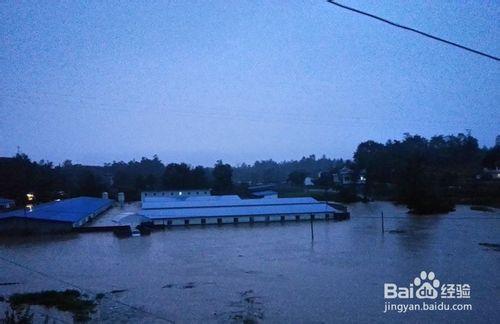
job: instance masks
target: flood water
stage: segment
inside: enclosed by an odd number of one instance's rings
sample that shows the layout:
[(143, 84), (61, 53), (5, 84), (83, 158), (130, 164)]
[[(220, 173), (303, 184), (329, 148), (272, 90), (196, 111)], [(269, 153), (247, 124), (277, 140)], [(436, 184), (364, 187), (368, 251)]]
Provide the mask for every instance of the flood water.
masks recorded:
[[(350, 205), (351, 220), (342, 222), (314, 222), (314, 242), (312, 242), (309, 222), (233, 225), (179, 228), (153, 233), (149, 236), (120, 239), (109, 233), (96, 233), (40, 238), (0, 239), (0, 283), (12, 283), (0, 286), (0, 296), (6, 297), (15, 292), (35, 292), (41, 290), (79, 288), (90, 294), (107, 293), (93, 318), (97, 322), (175, 322), (179, 323), (206, 322), (236, 322), (250, 319), (259, 322), (279, 323), (386, 322), (416, 322), (431, 321), (493, 323), (500, 319), (500, 250), (479, 243), (500, 244), (500, 212), (471, 211), (468, 206), (459, 206), (453, 214), (434, 216), (410, 216), (405, 209), (385, 202)], [(472, 304), (472, 311), (425, 311), (405, 313), (384, 313), (383, 285), (388, 282), (407, 287), (422, 270), (433, 271), (442, 283), (468, 283), (471, 288), (471, 298), (463, 301)], [(66, 321), (71, 320), (71, 315), (51, 312), (51, 316)], [(380, 213), (383, 209), (385, 217), (385, 234), (381, 232)]]

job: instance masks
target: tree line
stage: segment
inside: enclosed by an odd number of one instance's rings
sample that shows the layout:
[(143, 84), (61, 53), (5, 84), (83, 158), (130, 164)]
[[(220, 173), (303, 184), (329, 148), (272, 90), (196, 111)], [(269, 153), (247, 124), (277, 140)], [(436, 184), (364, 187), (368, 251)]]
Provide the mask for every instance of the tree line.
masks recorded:
[(25, 205), (27, 193), (34, 193), (37, 202), (45, 202), (65, 198), (80, 196), (90, 196), (99, 197), (105, 191), (109, 193), (111, 197), (116, 197), (118, 192), (124, 192), (127, 200), (131, 201), (139, 199), (141, 191), (150, 190), (165, 190), (213, 188), (213, 194), (222, 194), (229, 193), (235, 190), (232, 179), (232, 167), (228, 164), (218, 161), (211, 169), (200, 166), (193, 167), (185, 163), (172, 163), (164, 165), (155, 154), (152, 159), (144, 157), (139, 161), (105, 163), (104, 166), (90, 166), (74, 164), (68, 159), (56, 167), (53, 163), (42, 160), (38, 162), (32, 160), (25, 154), (18, 154), (11, 158), (0, 158), (0, 177), (2, 181), (0, 187), (0, 197), (14, 199), (18, 205)]
[(263, 183), (281, 183), (287, 181), (291, 172), (299, 172), (305, 176), (310, 175), (314, 176), (320, 172), (343, 164), (343, 160), (328, 159), (324, 156), (318, 159), (313, 155), (296, 160), (277, 162), (272, 160), (256, 161), (253, 165), (243, 164), (234, 167), (219, 160), (213, 167), (193, 166), (186, 163), (174, 163), (164, 164), (156, 154), (152, 158), (142, 157), (140, 161), (134, 160), (128, 162), (116, 161), (99, 166), (93, 166), (74, 164), (71, 160), (67, 160), (59, 165), (46, 161), (33, 161), (25, 154), (18, 154), (11, 158), (0, 158), (0, 177), (2, 181), (0, 188), (0, 197), (15, 199), (19, 205), (24, 205), (27, 193), (33, 192), (38, 202), (44, 202), (56, 199), (80, 196), (92, 196), (99, 197), (105, 191), (109, 193), (111, 197), (116, 197), (118, 192), (124, 192), (127, 200), (138, 200), (141, 191), (152, 190), (174, 190), (212, 188), (213, 194), (231, 194), (250, 195), (247, 189), (248, 185)]
[(446, 136), (441, 135), (432, 137), (428, 139), (418, 135), (405, 134), (403, 140), (389, 140), (385, 144), (369, 141), (361, 143), (354, 154), (354, 165), (357, 170), (364, 170), (366, 174), (365, 194), (372, 196), (388, 195), (392, 199), (399, 203), (406, 204), (410, 211), (422, 214), (451, 211), (457, 202), (470, 203), (481, 203), (496, 204), (500, 203), (500, 188), (498, 180), (489, 182), (487, 178), (478, 181), (477, 177), (481, 175), (483, 168), (488, 168), (492, 169), (500, 167), (500, 147), (486, 148), (480, 148), (477, 140), (469, 134), (461, 134)]
[[(136, 161), (107, 163), (102, 166), (89, 166), (73, 163), (69, 160), (57, 165), (47, 161), (32, 161), (26, 154), (18, 154), (11, 158), (0, 158), (0, 197), (15, 199), (19, 205), (24, 205), (27, 192), (34, 192), (38, 202), (77, 196), (99, 196), (106, 190), (114, 199), (118, 192), (124, 192), (127, 200), (139, 200), (141, 190), (167, 190), (212, 188), (214, 194), (233, 194), (248, 195), (247, 186), (264, 183), (287, 184), (293, 187), (303, 187), (305, 176), (315, 177), (315, 186), (326, 189), (331, 188), (341, 192), (340, 199), (347, 201), (360, 194), (375, 199), (388, 199), (405, 204), (414, 212), (425, 213), (451, 210), (455, 202), (500, 204), (498, 181), (476, 181), (475, 177), (485, 168), (500, 168), (500, 147), (480, 148), (476, 139), (469, 134), (462, 134), (446, 136), (440, 135), (427, 139), (418, 135), (405, 134), (403, 140), (390, 140), (385, 143), (367, 141), (359, 144), (351, 160), (331, 159), (324, 156), (317, 158), (313, 155), (296, 160), (278, 162), (271, 160), (265, 160), (233, 166), (218, 160), (213, 167), (194, 166), (184, 163), (174, 163), (164, 164), (156, 155)], [(332, 176), (345, 166), (351, 169), (355, 178), (362, 172), (367, 182), (362, 186), (354, 184), (343, 186), (334, 183)]]

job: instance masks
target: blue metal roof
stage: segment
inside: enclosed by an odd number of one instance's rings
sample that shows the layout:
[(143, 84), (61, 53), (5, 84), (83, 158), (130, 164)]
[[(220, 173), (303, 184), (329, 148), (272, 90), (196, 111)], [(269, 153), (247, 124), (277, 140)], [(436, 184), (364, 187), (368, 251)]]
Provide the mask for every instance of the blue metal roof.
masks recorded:
[(52, 221), (75, 223), (92, 214), (98, 214), (112, 205), (113, 201), (109, 199), (105, 199), (90, 197), (77, 197), (79, 198), (74, 198), (37, 205), (33, 207), (32, 211), (25, 211), (21, 209), (16, 210), (0, 214), (0, 220), (2, 219), (16, 217)]
[(240, 216), (273, 215), (305, 214), (318, 213), (330, 213), (338, 211), (325, 203), (319, 202), (313, 198), (309, 197), (287, 198), (235, 199), (235, 196), (220, 196), (216, 199), (204, 200), (192, 200), (188, 199), (182, 200), (156, 200), (144, 202), (140, 214), (151, 219), (183, 218), (198, 217), (217, 217)]
[(153, 219), (193, 218), (208, 217), (251, 216), (274, 215), (288, 215), (326, 213), (334, 213), (336, 210), (325, 203), (316, 203), (314, 204), (278, 205), (264, 205), (236, 206), (220, 208), (216, 207), (196, 208), (170, 209), (143, 210), (140, 214), (148, 218)]
[(235, 198), (235, 196), (211, 196), (213, 197), (217, 197), (217, 199), (202, 200), (197, 200), (189, 198), (182, 200), (161, 199), (157, 200), (147, 200), (142, 203), (142, 210), (153, 209), (169, 209), (211, 207), (218, 207), (216, 208), (225, 207), (247, 206), (268, 205), (281, 205), (304, 204), (320, 204), (318, 201), (310, 197), (286, 198), (274, 198), (246, 199)]
[(263, 191), (257, 191), (252, 193), (253, 195), (258, 196), (277, 196), (278, 194), (278, 192), (271, 190), (265, 190)]

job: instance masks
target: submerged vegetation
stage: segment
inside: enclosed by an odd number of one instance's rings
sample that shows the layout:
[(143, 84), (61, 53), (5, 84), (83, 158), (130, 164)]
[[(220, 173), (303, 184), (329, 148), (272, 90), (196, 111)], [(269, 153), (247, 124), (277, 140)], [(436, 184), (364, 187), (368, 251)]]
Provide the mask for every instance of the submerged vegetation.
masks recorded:
[(485, 206), (471, 206), (470, 209), (476, 211), (491, 212), (495, 212), (495, 210), (496, 209)]
[(11, 324), (30, 324), (33, 322), (34, 314), (31, 312), (29, 307), (25, 307), (27, 308), (19, 309), (13, 309), (5, 311), (4, 316), (5, 316), (3, 320), (0, 320), (0, 323)]
[(43, 306), (49, 308), (55, 308), (61, 311), (72, 313), (75, 321), (88, 321), (97, 304), (94, 300), (88, 299), (77, 290), (72, 290), (58, 291), (50, 290), (33, 293), (22, 293), (14, 294), (9, 297), (9, 302), (12, 308), (18, 312), (26, 309), (30, 306), (35, 305)]

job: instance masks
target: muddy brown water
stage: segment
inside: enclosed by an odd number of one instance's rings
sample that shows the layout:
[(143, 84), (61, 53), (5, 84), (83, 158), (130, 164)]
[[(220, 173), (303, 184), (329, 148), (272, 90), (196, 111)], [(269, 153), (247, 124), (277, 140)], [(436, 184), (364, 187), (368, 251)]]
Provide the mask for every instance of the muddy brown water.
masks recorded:
[[(92, 320), (96, 322), (175, 322), (179, 323), (206, 322), (218, 323), (251, 321), (275, 323), (390, 322), (417, 322), (430, 321), (494, 323), (500, 316), (500, 252), (489, 244), (500, 244), (500, 212), (471, 211), (468, 206), (458, 206), (456, 212), (447, 215), (427, 216), (411, 216), (402, 208), (389, 203), (351, 204), (351, 220), (343, 222), (314, 222), (314, 242), (311, 242), (310, 225), (306, 222), (293, 223), (249, 224), (182, 228), (156, 232), (144, 237), (120, 239), (109, 233), (93, 233), (37, 238), (0, 238), (0, 296), (7, 297), (14, 292), (30, 292), (52, 289), (79, 288), (90, 295), (104, 293), (106, 297), (101, 301)], [(425, 311), (405, 313), (384, 313), (383, 284), (389, 282), (407, 286), (422, 270), (433, 271), (442, 283), (468, 283), (471, 287), (471, 299), (460, 301), (472, 304), (472, 311)], [(71, 315), (51, 311), (47, 314), (62, 321), (71, 321)], [(380, 211), (384, 211), (386, 233), (381, 234)], [(46, 312), (40, 306), (33, 310), (38, 314)], [(7, 304), (0, 303), (1, 317)]]

